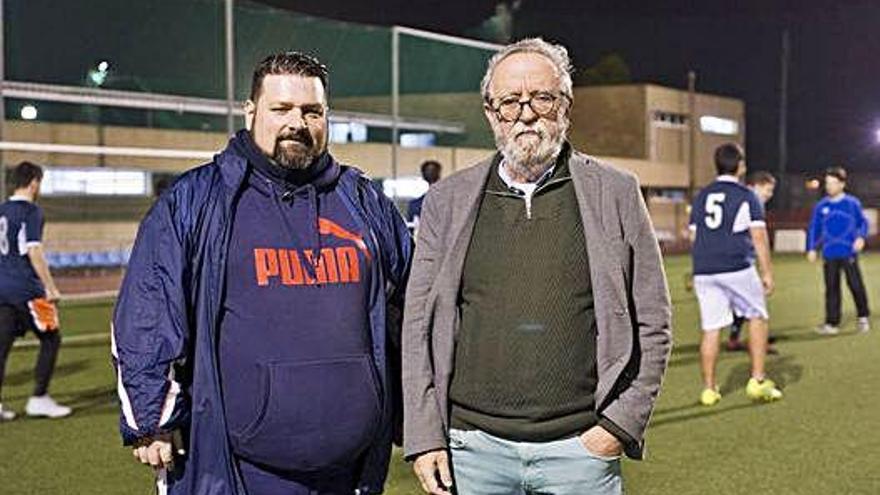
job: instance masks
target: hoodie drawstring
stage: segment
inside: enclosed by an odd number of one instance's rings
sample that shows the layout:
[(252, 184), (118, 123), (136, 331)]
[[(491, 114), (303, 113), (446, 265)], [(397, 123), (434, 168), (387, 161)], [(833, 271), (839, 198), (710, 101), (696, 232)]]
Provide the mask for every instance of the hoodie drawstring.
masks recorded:
[(321, 253), (322, 247), (319, 229), (319, 208), (317, 191), (312, 185), (305, 185), (298, 188), (287, 188), (279, 195), (277, 189), (273, 187), (273, 195), (274, 203), (285, 220), (283, 223), (288, 235), (292, 238), (296, 238), (296, 231), (292, 228), (287, 220), (290, 213), (286, 208), (292, 208), (298, 198), (305, 199), (307, 216), (305, 224), (311, 227), (307, 231), (309, 237), (306, 242), (306, 246), (310, 247), (311, 256), (306, 256), (303, 264), (309, 277), (319, 285), (317, 275), (321, 262)]

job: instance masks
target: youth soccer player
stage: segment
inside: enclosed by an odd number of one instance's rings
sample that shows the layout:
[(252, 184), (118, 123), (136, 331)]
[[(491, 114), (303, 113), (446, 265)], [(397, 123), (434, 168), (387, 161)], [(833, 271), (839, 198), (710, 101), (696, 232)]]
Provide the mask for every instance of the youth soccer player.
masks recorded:
[[(694, 289), (698, 298), (703, 332), (700, 345), (701, 369), (704, 387), (699, 401), (708, 407), (717, 403), (722, 399), (716, 383), (715, 371), (720, 344), (720, 331), (733, 323), (734, 312), (749, 319), (749, 351), (751, 362), (751, 376), (746, 385), (746, 395), (754, 400), (780, 400), (783, 394), (765, 374), (765, 360), (767, 351), (768, 317), (765, 296), (773, 291), (773, 280), (768, 239), (761, 202), (755, 194), (739, 182), (746, 171), (744, 150), (737, 144), (729, 143), (716, 148), (715, 163), (718, 176), (714, 182), (705, 187), (695, 199), (691, 207), (690, 227), (694, 237), (693, 254)], [(755, 254), (760, 268), (760, 275), (754, 264)]]
[(824, 335), (836, 335), (839, 331), (839, 326), (841, 319), (841, 300), (840, 271), (844, 272), (857, 309), (857, 330), (862, 333), (870, 331), (869, 310), (866, 291), (858, 261), (858, 255), (864, 248), (867, 235), (867, 223), (860, 201), (855, 197), (845, 192), (847, 174), (844, 167), (830, 167), (825, 173), (825, 190), (827, 194), (814, 208), (807, 236), (807, 259), (812, 262), (816, 261), (818, 247), (822, 249), (825, 295), (826, 316), (825, 323), (817, 328), (817, 332)]
[[(753, 191), (761, 202), (762, 206), (766, 206), (772, 198), (774, 194), (777, 181), (775, 177), (770, 173), (766, 171), (755, 171), (747, 175), (746, 182), (747, 187)], [(731, 326), (728, 341), (725, 348), (729, 351), (746, 351), (747, 347), (740, 339), (743, 325), (747, 319), (739, 315), (734, 315), (734, 322)], [(775, 340), (772, 335), (768, 335), (768, 354), (775, 354), (779, 352), (771, 346)]]
[[(10, 199), (0, 205), (0, 387), (2, 385), (6, 359), (16, 338), (31, 330), (41, 342), (35, 370), (35, 385), (33, 395), (27, 402), (25, 409), (26, 415), (54, 418), (64, 417), (71, 413), (71, 408), (57, 404), (47, 393), (48, 388), (54, 369), (61, 341), (56, 305), (59, 295), (45, 259), (41, 242), (43, 223), (42, 211), (34, 202), (39, 194), (43, 173), (41, 167), (28, 162), (22, 162), (13, 170), (12, 177), (15, 190)], [(0, 421), (15, 419), (15, 413), (0, 404)]]

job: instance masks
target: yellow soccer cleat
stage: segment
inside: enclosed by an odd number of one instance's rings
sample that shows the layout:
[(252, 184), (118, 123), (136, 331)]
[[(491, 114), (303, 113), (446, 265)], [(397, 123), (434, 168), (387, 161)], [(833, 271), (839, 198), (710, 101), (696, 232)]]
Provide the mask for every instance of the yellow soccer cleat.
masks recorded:
[(711, 389), (707, 388), (702, 391), (700, 398), (700, 403), (705, 406), (712, 406), (718, 403), (722, 397), (717, 388)]
[(748, 382), (746, 388), (746, 393), (749, 398), (756, 401), (767, 401), (767, 402), (779, 400), (783, 397), (782, 391), (777, 388), (775, 383), (769, 379), (765, 379), (759, 382), (756, 378), (751, 378)]

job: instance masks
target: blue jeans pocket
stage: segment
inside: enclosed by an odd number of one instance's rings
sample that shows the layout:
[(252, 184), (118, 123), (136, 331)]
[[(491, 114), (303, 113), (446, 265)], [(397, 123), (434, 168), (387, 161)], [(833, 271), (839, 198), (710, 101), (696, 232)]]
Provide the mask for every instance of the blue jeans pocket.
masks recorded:
[(460, 450), (466, 448), (466, 441), (465, 436), (467, 435), (467, 431), (455, 429), (450, 429), (449, 434), (449, 438), (448, 445), (450, 449), (456, 450)]
[(261, 405), (255, 418), (240, 430), (230, 432), (235, 452), (247, 460), (280, 470), (306, 472), (353, 465), (374, 439), (382, 420), (381, 404), (375, 370), (369, 356), (363, 355), (303, 362), (270, 362), (262, 368)]
[(621, 454), (610, 456), (603, 455), (596, 453), (592, 452), (582, 441), (579, 436), (569, 440), (576, 444), (578, 451), (590, 458), (601, 461), (609, 463), (613, 463), (619, 461), (621, 458)]
[(581, 495), (587, 493), (598, 495), (618, 495), (622, 493), (621, 463), (620, 456), (606, 456), (597, 454), (586, 448), (579, 436), (551, 444), (546, 452), (545, 461), (540, 466), (542, 484), (539, 491), (561, 495)]

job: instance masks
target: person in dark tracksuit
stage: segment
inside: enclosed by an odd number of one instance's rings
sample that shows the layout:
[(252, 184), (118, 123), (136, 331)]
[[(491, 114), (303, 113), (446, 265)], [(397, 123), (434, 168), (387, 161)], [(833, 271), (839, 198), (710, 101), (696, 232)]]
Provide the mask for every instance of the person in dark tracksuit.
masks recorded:
[[(40, 347), (35, 368), (35, 384), (33, 394), (25, 404), (25, 414), (34, 417), (61, 418), (71, 414), (71, 408), (57, 403), (47, 392), (54, 371), (61, 342), (58, 316), (56, 304), (60, 297), (44, 255), (42, 237), (44, 223), (42, 209), (33, 202), (38, 198), (43, 176), (42, 167), (29, 162), (21, 162), (12, 172), (14, 192), (7, 202), (0, 204), (0, 388), (3, 382), (6, 360), (16, 338), (31, 330), (39, 339)], [(17, 416), (12, 410), (0, 404), (0, 421), (13, 420)]]
[(817, 248), (822, 247), (826, 315), (825, 322), (815, 330), (822, 335), (836, 335), (839, 331), (839, 326), (841, 319), (841, 299), (840, 272), (843, 271), (856, 306), (857, 314), (857, 330), (862, 333), (870, 331), (869, 309), (866, 291), (858, 261), (858, 255), (864, 248), (868, 230), (867, 222), (860, 201), (855, 197), (845, 192), (847, 173), (843, 167), (836, 166), (825, 170), (825, 189), (827, 196), (814, 206), (807, 237), (807, 259), (812, 262), (817, 261)]
[(115, 312), (112, 348), (119, 378), (122, 436), (139, 461), (157, 467), (159, 492), (181, 495), (254, 495), (381, 494), (394, 438), (400, 435), (399, 321), (412, 244), (406, 225), (391, 201), (360, 171), (336, 161), (327, 150), (327, 69), (314, 58), (293, 51), (268, 56), (255, 68), (251, 96), (246, 105), (246, 130), (239, 131), (212, 163), (184, 174), (159, 199), (141, 225)]
[[(421, 164), (420, 169), (422, 178), (430, 187), (441, 179), (442, 166), (437, 160), (426, 160)], [(410, 201), (407, 206), (407, 221), (413, 224), (417, 225), (421, 215), (422, 205), (424, 201), (425, 195), (423, 195)]]

